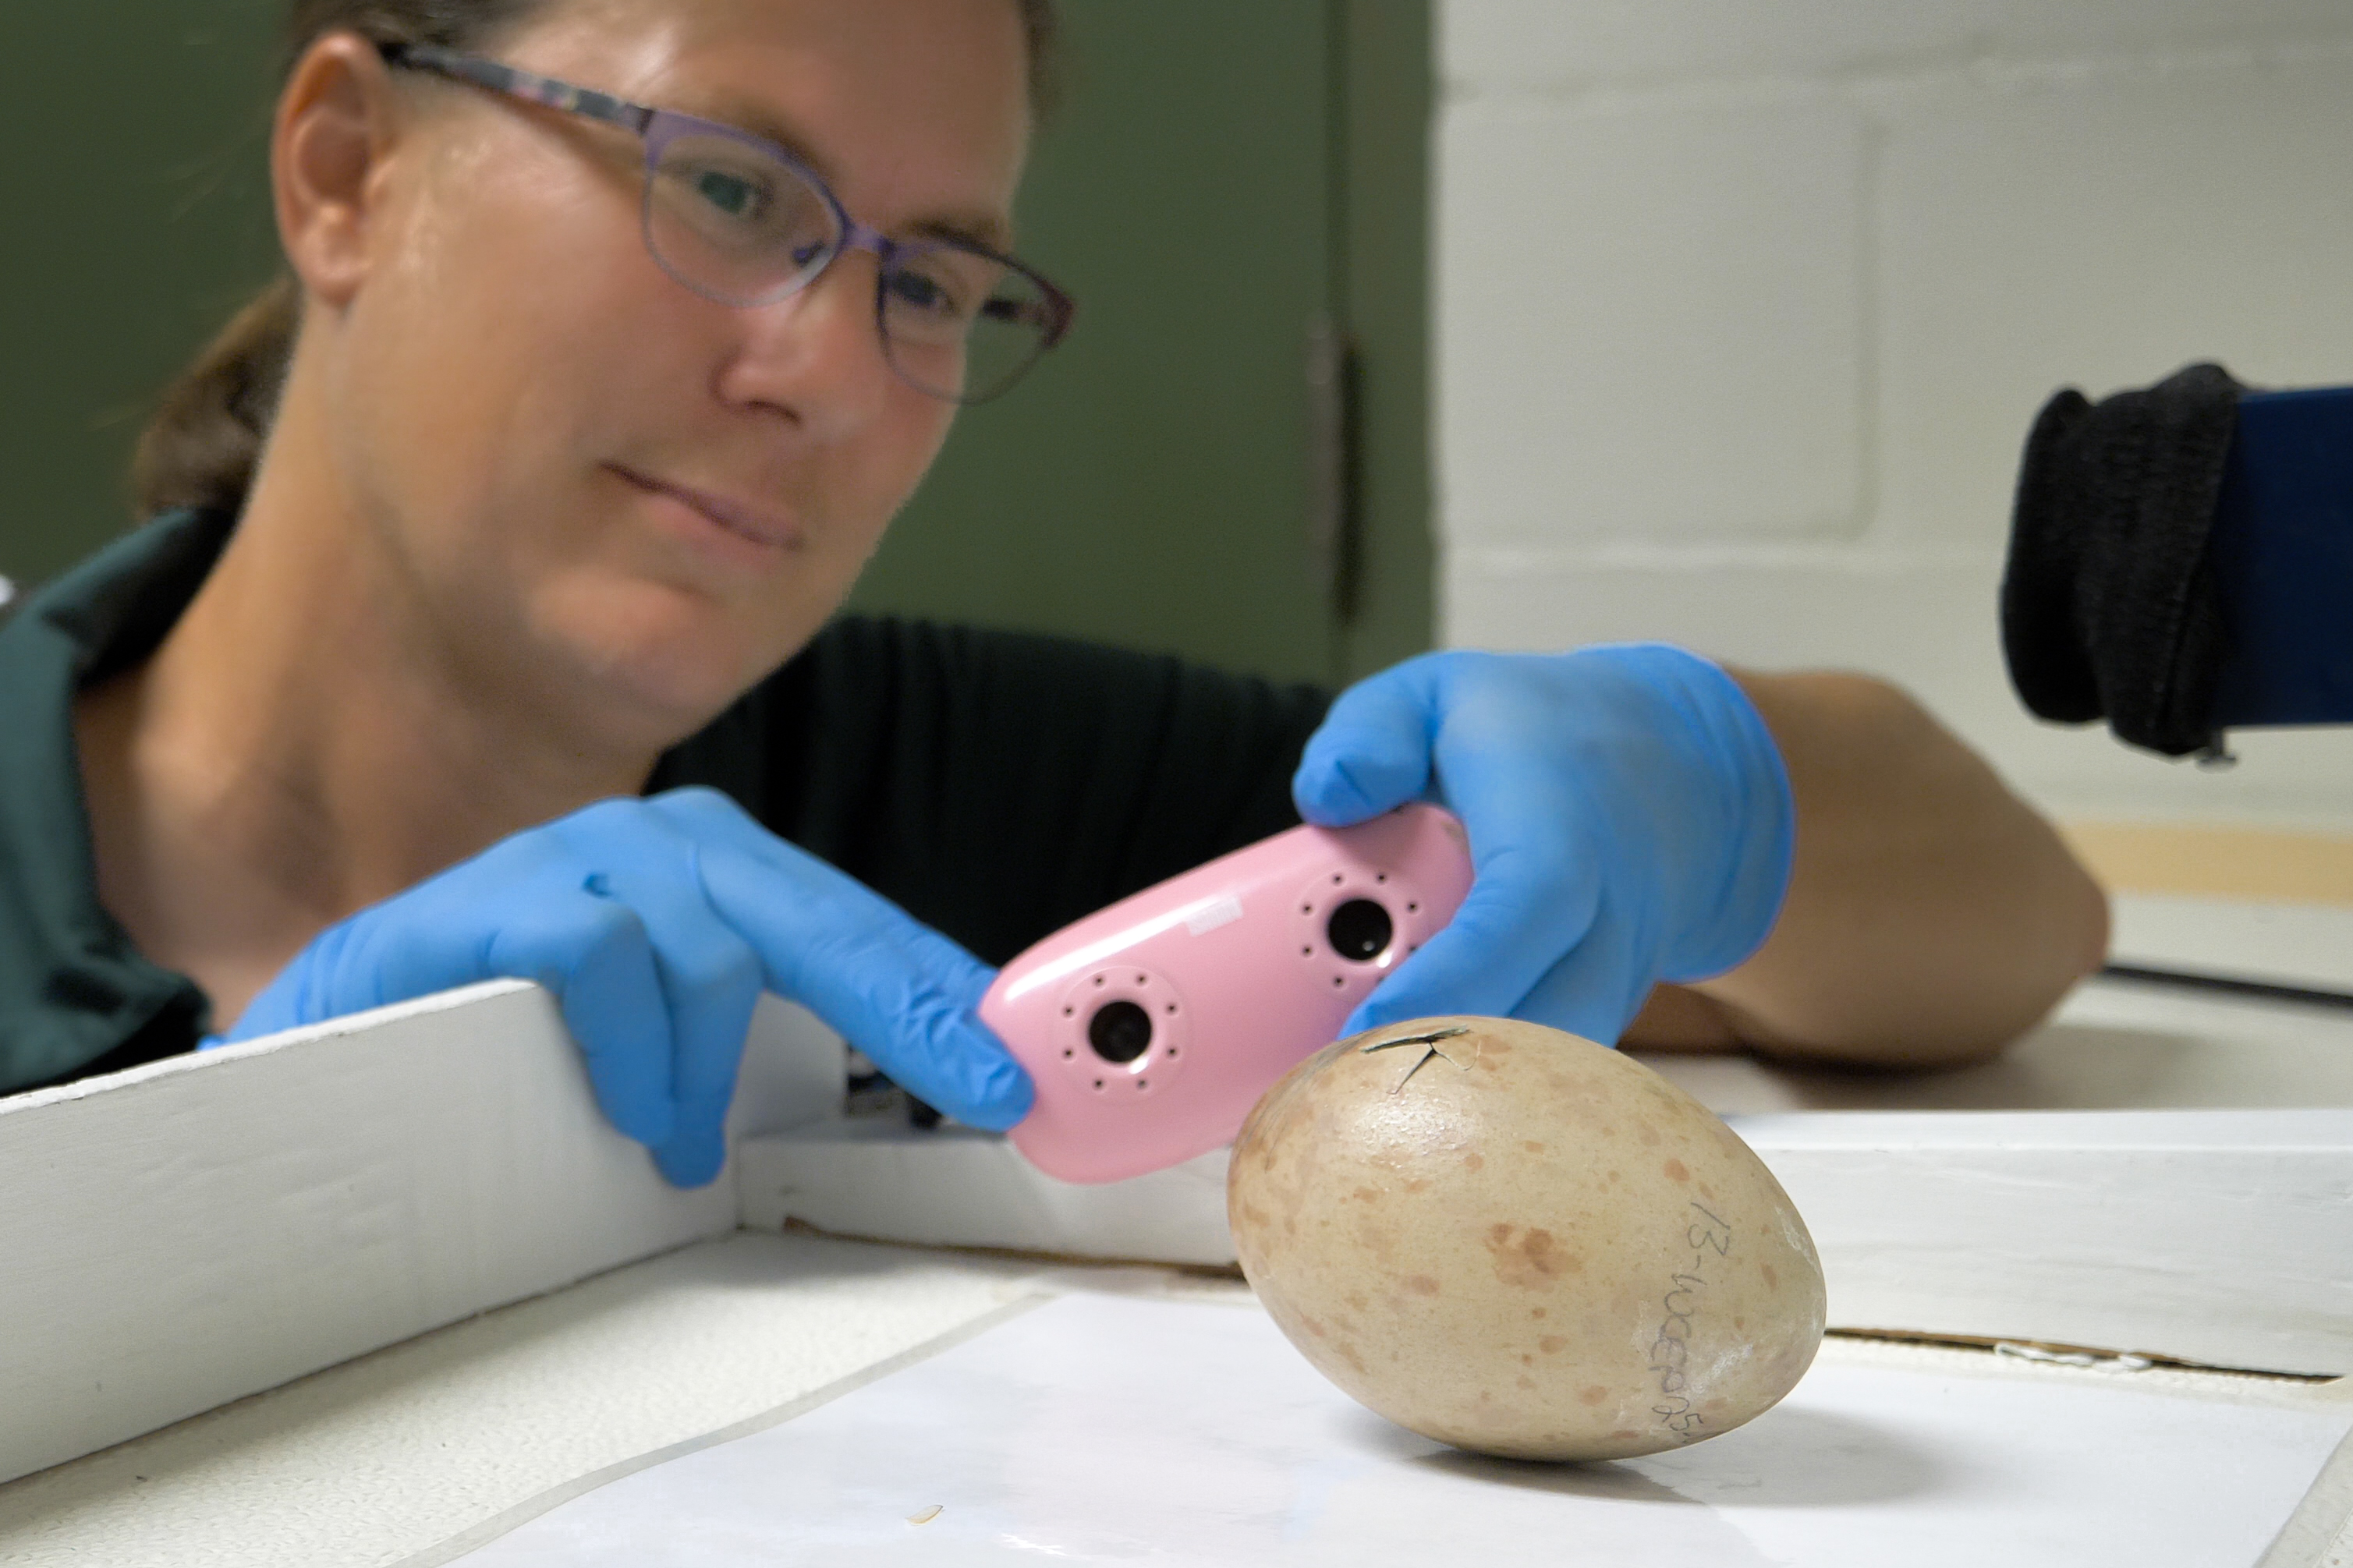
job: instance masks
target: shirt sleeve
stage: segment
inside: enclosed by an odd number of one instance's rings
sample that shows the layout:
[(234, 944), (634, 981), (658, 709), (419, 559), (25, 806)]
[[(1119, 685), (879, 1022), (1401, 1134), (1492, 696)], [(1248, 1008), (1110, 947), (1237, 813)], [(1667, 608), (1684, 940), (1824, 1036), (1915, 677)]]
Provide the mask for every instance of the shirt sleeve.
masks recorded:
[(992, 963), (1002, 963), (1039, 937), (1126, 894), (1298, 822), (1288, 786), (1302, 749), (1329, 704), (1325, 692), (1219, 672), (1181, 661), (1059, 638), (882, 619), (842, 618), (714, 724), (666, 757), (653, 787), (702, 784), (723, 789), (769, 827), (850, 873)]

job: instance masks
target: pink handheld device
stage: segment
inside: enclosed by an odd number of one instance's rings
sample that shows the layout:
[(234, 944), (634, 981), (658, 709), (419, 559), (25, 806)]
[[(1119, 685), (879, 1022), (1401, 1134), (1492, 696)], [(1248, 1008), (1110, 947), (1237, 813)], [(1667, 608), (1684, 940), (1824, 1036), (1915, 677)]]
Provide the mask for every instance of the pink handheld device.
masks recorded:
[(978, 1013), (1028, 1069), (1037, 1088), (1034, 1109), (1009, 1134), (1021, 1152), (1046, 1173), (1071, 1182), (1108, 1182), (1166, 1168), (1231, 1141), (1255, 1101), (1295, 1064), (1335, 1038), (1351, 1011), (1382, 977), (1453, 917), (1473, 880), (1467, 842), (1460, 822), (1437, 806), (1414, 804), (1350, 828), (1294, 827), (1123, 900), (1046, 938), (1007, 965), (983, 999)]

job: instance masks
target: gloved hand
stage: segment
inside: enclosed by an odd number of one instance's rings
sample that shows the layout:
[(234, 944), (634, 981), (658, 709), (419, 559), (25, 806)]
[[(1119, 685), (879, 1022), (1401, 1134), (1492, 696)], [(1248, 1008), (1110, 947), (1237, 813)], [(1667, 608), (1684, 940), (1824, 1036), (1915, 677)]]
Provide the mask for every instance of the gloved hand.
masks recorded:
[(724, 1160), (723, 1126), (754, 1005), (763, 988), (807, 1006), (916, 1096), (969, 1124), (1002, 1130), (1029, 1111), (1030, 1080), (974, 1013), (993, 973), (964, 950), (843, 873), (765, 830), (729, 798), (708, 789), (683, 789), (646, 799), (609, 799), (521, 834), (321, 933), (251, 1005), (227, 1038), (247, 1038), (497, 977), (533, 979), (553, 991), (582, 1050), (598, 1103), (617, 1129), (649, 1146), (663, 1176), (683, 1187), (712, 1181)]
[(1746, 693), (1715, 664), (1666, 645), (1609, 645), (1550, 656), (1445, 651), (1411, 659), (1345, 691), (1306, 748), (1293, 787), (1301, 815), (1320, 826), (1348, 826), (1417, 798), (1448, 806), (1467, 826), (1476, 879), (1455, 918), (1366, 998), (1347, 1024), (1347, 1033), (1435, 1014), (1511, 1016), (1615, 1044), (1655, 982), (1700, 980), (1736, 965), (1760, 945), (1778, 917), (1791, 868), (1795, 818), (1780, 752)]

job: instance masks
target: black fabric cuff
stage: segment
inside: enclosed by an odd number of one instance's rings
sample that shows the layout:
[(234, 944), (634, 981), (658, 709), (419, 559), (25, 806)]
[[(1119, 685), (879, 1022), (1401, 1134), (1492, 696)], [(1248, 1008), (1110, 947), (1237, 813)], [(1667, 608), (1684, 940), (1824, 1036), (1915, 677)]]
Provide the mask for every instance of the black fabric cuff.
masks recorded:
[(2241, 384), (2219, 365), (2199, 363), (2150, 387), (2092, 403), (2073, 388), (2058, 393), (2041, 411), (2026, 445), (2000, 599), (2001, 638), (2012, 682), (2027, 707), (2041, 718), (2071, 723), (2106, 719), (2116, 736), (2131, 744), (2173, 756), (2220, 749), (2211, 716), (2227, 638), (2209, 556), (2209, 542), (2237, 418)]

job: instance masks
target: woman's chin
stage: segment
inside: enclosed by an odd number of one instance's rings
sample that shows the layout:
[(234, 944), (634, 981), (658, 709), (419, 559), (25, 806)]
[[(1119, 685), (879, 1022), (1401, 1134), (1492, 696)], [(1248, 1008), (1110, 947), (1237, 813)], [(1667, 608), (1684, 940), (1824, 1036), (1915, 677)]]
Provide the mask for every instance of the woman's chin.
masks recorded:
[(623, 595), (601, 595), (595, 613), (580, 614), (581, 605), (565, 606), (575, 613), (541, 617), (541, 641), (569, 667), (597, 705), (633, 728), (660, 732), (666, 744), (700, 729), (795, 652), (808, 632), (787, 637), (772, 619), (750, 626), (741, 608), (649, 585), (649, 591)]

